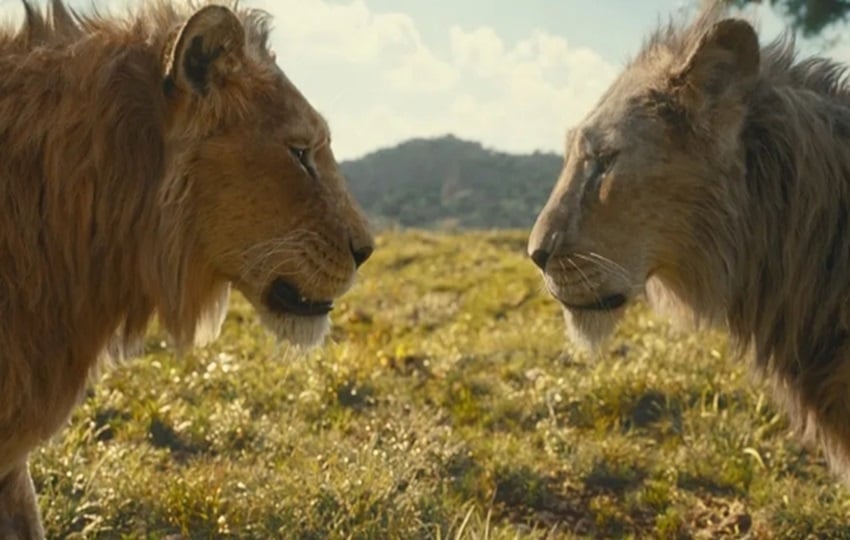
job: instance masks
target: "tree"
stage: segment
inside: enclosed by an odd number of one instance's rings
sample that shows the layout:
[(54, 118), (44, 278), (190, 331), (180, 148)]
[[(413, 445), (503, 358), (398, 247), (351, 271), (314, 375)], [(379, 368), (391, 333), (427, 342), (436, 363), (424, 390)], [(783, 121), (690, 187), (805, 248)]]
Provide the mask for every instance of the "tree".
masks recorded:
[[(805, 37), (811, 37), (821, 33), (826, 28), (834, 24), (845, 22), (850, 15), (850, 0), (767, 0), (771, 6), (780, 6), (782, 11), (796, 29), (800, 30)], [(732, 4), (742, 7), (752, 3), (762, 3), (762, 0), (730, 0)]]

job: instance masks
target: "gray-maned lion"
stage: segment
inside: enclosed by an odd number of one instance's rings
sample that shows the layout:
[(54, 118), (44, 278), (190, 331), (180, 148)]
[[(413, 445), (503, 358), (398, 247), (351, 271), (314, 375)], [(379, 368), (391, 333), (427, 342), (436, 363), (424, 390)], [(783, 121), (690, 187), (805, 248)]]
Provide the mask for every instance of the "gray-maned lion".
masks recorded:
[(850, 480), (850, 70), (824, 58), (795, 59), (794, 44), (783, 37), (761, 49), (756, 32), (747, 21), (728, 17), (720, 6), (710, 6), (688, 25), (672, 24), (657, 31), (582, 122), (568, 133), (563, 171), (530, 236), (528, 254), (543, 271), (548, 290), (562, 305), (572, 335), (596, 344), (609, 334), (629, 301), (647, 290), (651, 301), (672, 304), (703, 321), (727, 327), (741, 351), (754, 354), (759, 371), (770, 378), (779, 398), (807, 440), (819, 441), (835, 471)]
[(327, 124), (279, 69), (268, 46), (268, 18), (264, 13), (244, 8), (151, 1), (123, 20), (76, 15), (54, 0), (44, 14), (25, 3), (26, 19), (20, 31), (0, 30), (0, 404), (0, 538), (40, 538), (43, 534), (27, 463), (28, 452), (59, 429), (80, 396), (92, 367), (107, 351), (121, 354), (139, 338), (155, 313), (180, 346), (216, 334), (226, 308), (230, 284), (243, 293), (279, 337), (306, 346), (318, 343), (326, 332), (333, 300), (349, 289), (358, 266), (368, 258), (374, 246), (364, 218), (347, 191), (330, 148)]

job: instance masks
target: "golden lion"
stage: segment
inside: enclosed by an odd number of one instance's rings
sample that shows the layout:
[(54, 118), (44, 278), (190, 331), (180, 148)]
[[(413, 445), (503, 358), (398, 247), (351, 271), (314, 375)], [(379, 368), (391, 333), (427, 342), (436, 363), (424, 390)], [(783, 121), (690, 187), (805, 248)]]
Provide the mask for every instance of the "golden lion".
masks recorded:
[(59, 0), (53, 0), (45, 15), (25, 3), (26, 17), (22, 30), (0, 32), (0, 256), (0, 538), (39, 538), (44, 535), (26, 462), (28, 453), (62, 426), (82, 392), (94, 364), (107, 352), (122, 355), (142, 334), (155, 313), (180, 346), (215, 336), (226, 309), (230, 283), (244, 294), (279, 337), (304, 346), (317, 344), (326, 332), (333, 300), (349, 289), (358, 266), (368, 258), (374, 246), (364, 218), (347, 190), (332, 154), (327, 124), (278, 68), (267, 45), (268, 17), (259, 11), (210, 5), (195, 10), (154, 0), (125, 21), (71, 14)]
[(753, 351), (760, 371), (773, 381), (777, 395), (807, 440), (819, 441), (835, 471), (850, 480), (850, 69), (824, 58), (795, 59), (794, 44), (784, 37), (761, 49), (755, 29), (744, 20), (727, 17), (722, 7), (709, 7), (687, 26), (672, 25), (657, 31), (584, 120), (567, 136), (564, 169), (530, 236), (528, 254), (542, 270), (548, 291), (562, 304), (572, 334), (595, 345), (608, 335), (630, 300), (645, 291), (653, 303), (673, 304), (701, 321), (727, 326), (741, 351)]

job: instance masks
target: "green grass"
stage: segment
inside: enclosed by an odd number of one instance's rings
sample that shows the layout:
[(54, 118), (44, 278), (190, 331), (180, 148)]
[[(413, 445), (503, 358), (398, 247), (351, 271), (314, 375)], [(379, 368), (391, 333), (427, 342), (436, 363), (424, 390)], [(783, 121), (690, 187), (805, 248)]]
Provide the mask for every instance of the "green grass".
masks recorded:
[(480, 233), (454, 236), (412, 232), (383, 235), (357, 286), (337, 307), (330, 345), (304, 358), (295, 358), (264, 331), (243, 299), (235, 298), (220, 340), (178, 359), (155, 332), (148, 337), (146, 356), (105, 371), (60, 437), (34, 454), (32, 464), (49, 538), (376, 538), (474, 539), (619, 537), (648, 538), (850, 538), (850, 492), (829, 478), (820, 455), (803, 450), (789, 434), (787, 424), (745, 364), (728, 357), (725, 338), (716, 334), (697, 335), (675, 330), (640, 307), (633, 308), (607, 352), (591, 359), (566, 344), (559, 308), (542, 292), (540, 278), (524, 256), (524, 233)]

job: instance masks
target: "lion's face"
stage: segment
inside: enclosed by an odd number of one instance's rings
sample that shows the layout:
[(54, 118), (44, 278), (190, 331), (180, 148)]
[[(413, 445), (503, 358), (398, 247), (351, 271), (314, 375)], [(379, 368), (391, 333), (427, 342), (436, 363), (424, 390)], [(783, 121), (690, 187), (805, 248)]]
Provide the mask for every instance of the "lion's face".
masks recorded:
[(529, 254), (542, 271), (546, 288), (563, 306), (570, 328), (582, 338), (595, 344), (607, 335), (627, 304), (642, 292), (644, 283), (661, 262), (666, 237), (676, 233), (675, 215), (678, 202), (675, 192), (687, 192), (689, 178), (677, 175), (664, 127), (650, 117), (641, 115), (626, 99), (608, 99), (585, 121), (568, 134), (562, 171), (549, 200), (537, 219), (529, 241)]
[[(184, 72), (186, 91), (180, 92), (180, 71), (176, 72), (175, 118), (191, 126), (193, 119), (185, 112), (193, 107), (220, 108), (221, 119), (188, 145), (181, 171), (189, 187), (194, 214), (192, 219), (200, 250), (211, 268), (223, 279), (231, 282), (257, 308), (265, 322), (283, 338), (302, 345), (313, 345), (325, 335), (334, 301), (351, 287), (357, 269), (372, 253), (373, 243), (366, 220), (348, 191), (332, 152), (327, 124), (263, 51), (244, 52), (243, 31), (231, 11), (216, 7), (202, 9), (193, 19), (207, 12), (194, 29), (191, 19), (182, 33), (195, 33), (177, 41), (186, 41)], [(211, 60), (200, 82), (194, 80), (193, 66)], [(226, 39), (221, 33), (232, 32)]]
[(560, 178), (533, 228), (528, 245), (529, 254), (542, 271), (547, 289), (563, 305), (569, 328), (580, 341), (597, 344), (610, 333), (625, 307), (644, 290), (649, 278), (656, 278), (665, 290), (681, 301), (685, 283), (698, 273), (688, 255), (696, 250), (712, 250), (710, 228), (722, 228), (722, 223), (714, 223), (713, 209), (734, 195), (722, 180), (726, 168), (738, 166), (743, 162), (737, 142), (741, 126), (743, 84), (758, 68), (758, 46), (753, 29), (741, 21), (728, 20), (720, 23), (696, 45), (686, 62), (658, 51), (627, 69), (603, 97), (595, 109), (567, 136), (564, 163)]
[(197, 159), (190, 169), (194, 186), (199, 240), (210, 264), (248, 298), (260, 312), (266, 322), (282, 336), (296, 342), (308, 344), (317, 341), (325, 332), (333, 301), (351, 287), (357, 268), (371, 254), (373, 243), (364, 218), (347, 190), (333, 155), (326, 124), (286, 80), (279, 79), (274, 90), (279, 102), (267, 111), (268, 124), (250, 124), (206, 139), (197, 146)]

